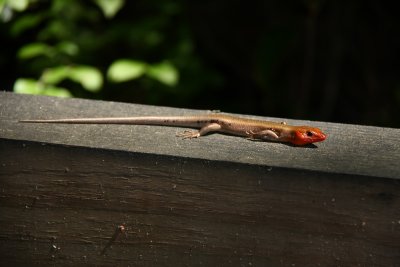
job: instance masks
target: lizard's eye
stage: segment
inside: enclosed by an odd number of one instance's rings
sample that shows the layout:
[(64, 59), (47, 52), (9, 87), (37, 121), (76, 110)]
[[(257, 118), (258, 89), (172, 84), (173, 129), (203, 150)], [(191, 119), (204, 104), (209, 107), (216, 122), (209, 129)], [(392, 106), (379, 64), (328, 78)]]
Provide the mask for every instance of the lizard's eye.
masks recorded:
[(310, 131), (307, 131), (306, 134), (308, 137), (312, 137), (313, 135), (314, 134)]

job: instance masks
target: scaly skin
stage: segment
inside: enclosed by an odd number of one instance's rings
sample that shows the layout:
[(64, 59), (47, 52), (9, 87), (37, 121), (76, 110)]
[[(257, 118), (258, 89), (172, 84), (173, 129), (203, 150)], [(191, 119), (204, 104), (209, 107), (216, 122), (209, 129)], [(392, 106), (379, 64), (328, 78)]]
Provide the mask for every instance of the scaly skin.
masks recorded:
[(217, 132), (246, 137), (251, 140), (286, 142), (301, 146), (325, 140), (327, 136), (319, 129), (314, 127), (304, 126), (292, 126), (281, 123), (244, 118), (216, 113), (211, 114), (184, 116), (157, 116), (106, 118), (87, 118), (65, 119), (39, 120), (22, 120), (19, 122), (30, 123), (55, 123), (78, 124), (116, 124), (139, 125), (148, 125), (171, 126), (197, 128), (201, 130), (195, 131), (185, 131), (177, 136), (185, 138), (197, 138), (211, 132)]

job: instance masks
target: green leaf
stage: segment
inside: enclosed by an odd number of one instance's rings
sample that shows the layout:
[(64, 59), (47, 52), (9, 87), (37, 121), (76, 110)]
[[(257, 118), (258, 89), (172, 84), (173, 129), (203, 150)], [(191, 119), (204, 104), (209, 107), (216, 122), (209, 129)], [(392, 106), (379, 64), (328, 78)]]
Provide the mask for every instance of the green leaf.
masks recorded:
[(125, 59), (121, 59), (121, 60), (114, 61), (109, 68), (107, 74), (107, 76), (111, 81), (116, 82), (122, 82), (135, 79), (141, 76), (145, 73), (147, 66), (147, 64), (143, 62), (139, 61), (129, 60)]
[(43, 43), (32, 43), (26, 45), (19, 49), (18, 54), (18, 58), (23, 59), (27, 59), (42, 55), (51, 56), (52, 52), (53, 52), (53, 48)]
[(147, 71), (147, 75), (160, 82), (166, 85), (170, 86), (174, 86), (178, 83), (179, 77), (179, 73), (177, 69), (170, 63), (167, 61), (165, 61), (158, 64), (153, 65), (149, 66), (149, 67)]
[(69, 98), (67, 97), (72, 97), (72, 95), (67, 89), (59, 87), (52, 86), (49, 86), (45, 87), (41, 94), (44, 95), (60, 97)]
[(11, 0), (7, 1), (8, 5), (14, 9), (14, 10), (19, 11), (23, 11), (27, 8), (29, 4), (29, 0)]
[(43, 83), (48, 84), (52, 84), (52, 85), (56, 84), (69, 77), (71, 67), (67, 66), (58, 66), (60, 67), (49, 68), (44, 71), (40, 79)]
[(37, 82), (36, 80), (32, 79), (18, 78), (14, 84), (13, 91), (20, 94), (40, 94), (42, 91), (42, 85)]
[(44, 95), (62, 97), (72, 97), (72, 95), (67, 89), (59, 87), (51, 86), (46, 86), (41, 82), (37, 81), (33, 79), (27, 79), (21, 78), (16, 80), (13, 90), (17, 93), (24, 94)]
[(92, 92), (96, 92), (100, 90), (103, 83), (103, 78), (101, 72), (97, 69), (93, 67), (87, 66), (58, 66), (60, 67), (51, 68), (47, 69), (43, 74), (41, 78), (41, 81), (47, 84), (53, 84), (51, 85), (57, 84), (63, 80), (68, 78), (76, 82), (81, 84), (83, 88), (87, 90)]
[(70, 56), (74, 56), (78, 54), (79, 50), (79, 47), (75, 43), (67, 41), (63, 41), (65, 42), (61, 42), (56, 45), (57, 50), (60, 52)]
[(37, 14), (29, 14), (21, 15), (23, 16), (17, 18), (13, 23), (10, 31), (13, 36), (17, 36), (29, 29), (31, 29), (35, 27), (44, 19), (45, 15), (41, 13)]
[(71, 68), (69, 76), (70, 79), (79, 83), (87, 90), (93, 92), (97, 92), (100, 90), (103, 83), (103, 78), (101, 72), (97, 69), (93, 67), (87, 66), (77, 66), (72, 68)]
[(1, 22), (5, 23), (10, 21), (13, 17), (14, 13), (8, 5), (6, 5), (5, 0), (0, 0), (0, 18)]
[(105, 17), (109, 19), (115, 16), (115, 15), (123, 6), (125, 2), (124, 0), (95, 0), (96, 4), (99, 6), (103, 13)]

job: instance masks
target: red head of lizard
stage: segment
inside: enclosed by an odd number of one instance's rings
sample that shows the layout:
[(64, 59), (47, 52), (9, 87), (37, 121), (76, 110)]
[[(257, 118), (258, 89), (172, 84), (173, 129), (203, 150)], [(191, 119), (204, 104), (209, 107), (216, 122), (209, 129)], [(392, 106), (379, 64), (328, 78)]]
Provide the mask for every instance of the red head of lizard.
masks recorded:
[(293, 138), (291, 142), (296, 145), (305, 145), (313, 143), (318, 142), (324, 141), (326, 139), (326, 135), (318, 128), (311, 127), (305, 126), (298, 126), (294, 128), (294, 133)]

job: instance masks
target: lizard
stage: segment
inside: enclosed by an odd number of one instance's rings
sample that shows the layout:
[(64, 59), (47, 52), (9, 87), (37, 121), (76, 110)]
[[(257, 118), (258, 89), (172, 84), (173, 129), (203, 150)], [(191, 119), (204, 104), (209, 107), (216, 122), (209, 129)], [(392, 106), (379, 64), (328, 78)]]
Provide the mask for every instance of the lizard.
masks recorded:
[(77, 124), (114, 124), (137, 125), (152, 125), (176, 127), (181, 127), (196, 128), (200, 130), (188, 130), (176, 135), (185, 139), (197, 138), (212, 132), (218, 132), (238, 136), (246, 137), (247, 139), (261, 141), (271, 141), (289, 143), (294, 145), (301, 146), (326, 140), (326, 135), (319, 128), (307, 126), (298, 126), (288, 125), (283, 122), (274, 122), (240, 117), (236, 116), (217, 113), (209, 113), (211, 114), (195, 115), (171, 116), (144, 116), (134, 117), (88, 118), (49, 119), (31, 120), (21, 120), (18, 122), (27, 123), (54, 123)]

